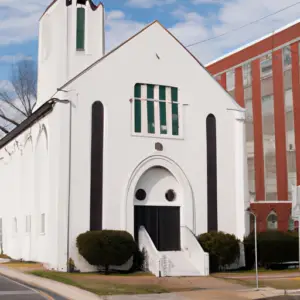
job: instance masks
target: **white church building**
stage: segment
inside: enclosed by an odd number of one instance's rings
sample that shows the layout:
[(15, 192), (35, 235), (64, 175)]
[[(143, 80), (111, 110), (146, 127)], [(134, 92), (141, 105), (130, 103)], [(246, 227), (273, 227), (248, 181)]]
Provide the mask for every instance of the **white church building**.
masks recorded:
[(208, 257), (198, 243), (194, 235), (217, 230), (234, 234), (242, 240), (245, 233), (245, 210), (247, 199), (244, 123), (245, 113), (210, 75), (196, 58), (169, 32), (157, 20), (109, 53), (105, 53), (104, 22), (104, 8), (102, 4), (96, 6), (89, 0), (55, 0), (48, 8), (40, 20), (38, 72), (38, 103), (35, 113), (0, 141), (0, 241), (4, 252), (13, 258), (44, 263), (49, 269), (67, 271), (67, 262), (72, 258), (80, 271), (91, 271), (95, 270), (77, 253), (76, 237), (85, 231), (106, 229), (125, 230), (132, 234), (147, 254), (148, 268), (156, 275), (208, 275)]

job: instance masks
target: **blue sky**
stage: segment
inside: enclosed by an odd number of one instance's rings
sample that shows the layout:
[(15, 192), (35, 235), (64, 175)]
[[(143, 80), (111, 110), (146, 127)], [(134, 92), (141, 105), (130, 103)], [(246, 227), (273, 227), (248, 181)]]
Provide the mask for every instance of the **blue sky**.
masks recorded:
[[(212, 37), (223, 33), (297, 2), (297, 0), (194, 0), (103, 0), (106, 12), (106, 38), (108, 50), (117, 45), (138, 31), (156, 18), (186, 45)], [(38, 43), (37, 37), (38, 27), (38, 19), (52, 0), (23, 0), (22, 2), (13, 0), (0, 0), (0, 17), (1, 21), (0, 34), (0, 88), (9, 88), (9, 76), (12, 63), (22, 59), (32, 59), (36, 60)], [(292, 8), (263, 21), (209, 42), (200, 44), (190, 49), (204, 64), (244, 44), (271, 32), (297, 19), (300, 14), (300, 4)]]

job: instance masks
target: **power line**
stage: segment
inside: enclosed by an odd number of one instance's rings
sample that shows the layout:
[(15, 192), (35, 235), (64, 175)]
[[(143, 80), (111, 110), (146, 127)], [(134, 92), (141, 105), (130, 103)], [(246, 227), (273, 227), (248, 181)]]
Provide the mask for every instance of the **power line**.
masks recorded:
[(193, 43), (186, 46), (187, 48), (209, 41), (222, 37), (232, 32), (234, 32), (259, 22), (265, 19), (275, 15), (281, 12), (300, 4), (300, 1), (297, 2), (291, 5), (285, 7), (279, 10), (272, 13), (261, 18), (246, 24), (239, 27), (233, 29), (224, 33), (210, 38)]

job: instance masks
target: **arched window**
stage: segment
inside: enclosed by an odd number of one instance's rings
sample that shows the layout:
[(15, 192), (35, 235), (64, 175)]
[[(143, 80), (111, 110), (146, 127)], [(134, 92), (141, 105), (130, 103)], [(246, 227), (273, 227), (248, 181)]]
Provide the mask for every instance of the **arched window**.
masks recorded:
[(90, 203), (90, 230), (102, 230), (102, 220), (103, 198), (103, 147), (104, 139), (103, 141), (104, 127), (104, 109), (103, 105), (100, 101), (96, 101), (92, 106), (91, 143), (91, 180)]
[(85, 48), (85, 8), (81, 7), (78, 7), (77, 10), (77, 30), (76, 45), (76, 49), (79, 50), (84, 50)]
[(267, 229), (270, 230), (277, 230), (278, 228), (278, 221), (277, 214), (273, 211), (268, 215), (267, 220)]
[(213, 231), (218, 231), (218, 216), (217, 193), (217, 152), (216, 129), (216, 120), (214, 115), (210, 114), (207, 118), (206, 122), (207, 138), (207, 216), (208, 232)]

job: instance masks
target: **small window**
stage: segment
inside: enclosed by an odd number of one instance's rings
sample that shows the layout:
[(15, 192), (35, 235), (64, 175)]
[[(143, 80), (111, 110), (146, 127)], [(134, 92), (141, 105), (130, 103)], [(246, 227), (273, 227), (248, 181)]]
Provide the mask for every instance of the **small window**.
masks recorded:
[(245, 63), (247, 64), (243, 65), (243, 83), (244, 87), (247, 87), (252, 85), (252, 78), (251, 63)]
[(26, 233), (30, 233), (31, 231), (31, 217), (32, 216), (28, 215), (26, 217), (25, 231)]
[(15, 216), (13, 219), (13, 232), (16, 233), (17, 233), (18, 229), (17, 219)]
[(290, 68), (292, 61), (291, 53), (291, 49), (290, 46), (285, 46), (287, 47), (284, 47), (282, 52), (283, 54), (283, 61), (284, 69), (286, 69)]
[(270, 230), (277, 230), (278, 228), (278, 221), (277, 214), (273, 211), (268, 215), (267, 220), (267, 229)]
[(226, 73), (226, 89), (227, 91), (231, 91), (235, 89), (235, 70), (231, 70)]
[(77, 10), (77, 30), (76, 49), (78, 50), (84, 50), (85, 48), (85, 9), (82, 7), (78, 7)]
[(45, 213), (41, 214), (41, 234), (45, 234), (45, 214), (43, 214)]
[(268, 54), (270, 55), (266, 55), (265, 57), (261, 59), (261, 78), (262, 78), (266, 77), (271, 76), (272, 72), (272, 55)]

